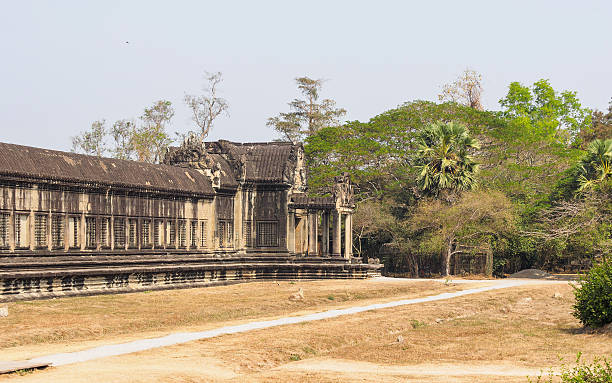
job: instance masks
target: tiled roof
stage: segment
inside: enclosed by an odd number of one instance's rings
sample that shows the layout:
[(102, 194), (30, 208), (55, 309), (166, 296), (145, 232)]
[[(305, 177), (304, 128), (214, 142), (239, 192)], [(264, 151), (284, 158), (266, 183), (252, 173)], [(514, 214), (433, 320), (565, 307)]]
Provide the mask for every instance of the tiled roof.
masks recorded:
[(217, 154), (210, 154), (214, 161), (214, 162), (219, 164), (221, 172), (220, 183), (223, 188), (236, 188), (238, 185), (234, 172), (231, 166), (221, 155)]
[(329, 196), (327, 197), (310, 197), (303, 193), (293, 193), (290, 198), (290, 203), (293, 207), (302, 208), (309, 208), (307, 207), (316, 208), (333, 208), (336, 206), (334, 197)]
[(0, 174), (30, 177), (43, 180), (85, 183), (91, 183), (103, 186), (134, 188), (151, 191), (174, 192), (204, 195), (213, 195), (214, 193), (210, 179), (204, 173), (194, 169), (188, 169), (165, 165), (159, 165), (133, 161), (91, 156), (4, 143), (0, 143)]
[(287, 167), (291, 165), (291, 156), (294, 155), (298, 146), (285, 142), (253, 143), (237, 143), (221, 140), (220, 141), (207, 143), (206, 146), (210, 153), (221, 153), (226, 154), (234, 161), (239, 162), (244, 159), (246, 170), (246, 181), (259, 182), (282, 182), (286, 181), (283, 176)]

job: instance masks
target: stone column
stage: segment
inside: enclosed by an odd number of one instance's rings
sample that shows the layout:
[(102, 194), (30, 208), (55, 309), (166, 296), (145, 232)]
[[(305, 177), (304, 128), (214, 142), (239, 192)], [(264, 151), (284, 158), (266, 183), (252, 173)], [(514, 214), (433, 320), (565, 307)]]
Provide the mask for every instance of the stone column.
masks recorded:
[(345, 215), (345, 258), (349, 260), (352, 255), (352, 217), (350, 213)]
[(322, 214), (322, 223), (321, 227), (322, 233), (322, 255), (325, 256), (329, 256), (329, 222), (330, 216), (328, 211), (324, 211)]
[(287, 249), (290, 254), (295, 254), (295, 242), (296, 238), (295, 233), (295, 212), (289, 212), (287, 222)]
[(317, 230), (318, 228), (317, 215), (316, 211), (314, 212), (309, 212), (308, 215), (309, 220), (308, 241), (308, 255), (312, 256), (313, 255), (317, 255), (318, 249), (318, 243), (317, 239), (318, 234)]
[(333, 243), (332, 256), (341, 256), (341, 213), (337, 211), (333, 211), (333, 230), (332, 228)]

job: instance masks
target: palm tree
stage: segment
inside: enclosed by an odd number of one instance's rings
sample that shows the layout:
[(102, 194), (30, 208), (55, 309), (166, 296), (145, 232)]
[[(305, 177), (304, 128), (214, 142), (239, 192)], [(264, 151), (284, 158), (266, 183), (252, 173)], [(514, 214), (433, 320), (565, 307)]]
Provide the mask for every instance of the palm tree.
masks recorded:
[(579, 163), (577, 169), (577, 177), (578, 187), (577, 192), (580, 193), (587, 191), (597, 184), (606, 180), (612, 178), (612, 138), (605, 140), (601, 140), (597, 139), (593, 141), (588, 145), (586, 153)]
[(462, 191), (474, 189), (477, 185), (475, 176), (478, 171), (478, 166), (469, 154), (469, 150), (481, 148), (478, 141), (469, 136), (467, 129), (461, 125), (450, 122), (448, 123), (435, 123), (430, 125), (421, 132), (418, 139), (417, 167), (420, 171), (417, 181), (418, 185), (425, 194), (437, 196), (442, 191)]

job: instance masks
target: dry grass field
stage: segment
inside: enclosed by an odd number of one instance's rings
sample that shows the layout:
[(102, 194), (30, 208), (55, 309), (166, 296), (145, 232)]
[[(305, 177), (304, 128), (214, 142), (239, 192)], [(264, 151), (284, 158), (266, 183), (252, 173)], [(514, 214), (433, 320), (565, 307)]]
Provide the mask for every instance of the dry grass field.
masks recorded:
[[(328, 280), (324, 281), (292, 282), (259, 282), (216, 287), (145, 292), (128, 294), (76, 297), (8, 303), (9, 317), (0, 319), (0, 360), (29, 358), (49, 353), (73, 351), (98, 345), (158, 336), (180, 331), (200, 331), (242, 321), (265, 318), (272, 318), (395, 299), (412, 298), (459, 290), (470, 286), (446, 285), (432, 281), (409, 283), (399, 283), (391, 281)], [(301, 286), (305, 292), (304, 301), (292, 302), (287, 299), (289, 295), (296, 292)]]
[[(527, 382), (526, 375), (536, 375), (540, 369), (560, 365), (560, 357), (571, 363), (580, 350), (587, 360), (599, 355), (612, 355), (612, 336), (608, 333), (585, 333), (571, 314), (573, 295), (568, 284), (541, 284), (503, 289), (440, 301), (373, 311), (326, 320), (223, 336), (217, 338), (33, 372), (22, 376), (16, 374), (1, 376), (0, 382), (306, 382)], [(441, 292), (472, 287), (467, 285), (447, 286), (437, 282), (323, 281), (294, 284), (258, 283), (197, 290), (183, 290), (114, 296), (61, 299), (10, 305), (12, 319), (19, 327), (1, 321), (3, 345), (13, 338), (22, 345), (2, 349), (2, 354), (16, 356), (37, 350), (39, 355), (102, 341), (111, 342), (120, 339), (188, 329), (216, 327), (248, 318), (272, 317), (386, 300), (437, 294)], [(306, 294), (305, 302), (289, 303), (286, 297), (302, 286)], [(61, 341), (54, 337), (54, 326), (63, 328)], [(48, 317), (49, 330), (34, 329), (44, 323)], [(202, 308), (205, 295), (210, 303)], [(82, 330), (75, 320), (85, 322)], [(61, 325), (60, 318), (70, 321)], [(563, 297), (552, 297), (559, 292)]]

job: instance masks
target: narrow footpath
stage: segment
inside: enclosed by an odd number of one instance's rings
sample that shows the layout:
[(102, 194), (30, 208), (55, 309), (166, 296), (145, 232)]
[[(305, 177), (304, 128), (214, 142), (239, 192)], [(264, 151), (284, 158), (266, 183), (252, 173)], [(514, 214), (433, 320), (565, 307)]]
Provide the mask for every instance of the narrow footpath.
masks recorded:
[(491, 280), (467, 281), (463, 280), (453, 281), (451, 283), (466, 283), (481, 282), (489, 284), (483, 287), (468, 289), (456, 292), (440, 294), (421, 298), (407, 299), (383, 303), (329, 310), (311, 314), (296, 316), (285, 317), (273, 320), (255, 321), (239, 325), (226, 326), (206, 331), (175, 333), (162, 337), (139, 340), (123, 343), (102, 346), (75, 352), (54, 354), (28, 360), (8, 362), (0, 362), (0, 371), (6, 370), (8, 366), (17, 366), (21, 369), (49, 366), (60, 366), (89, 361), (102, 358), (122, 355), (199, 340), (212, 338), (224, 335), (242, 333), (255, 330), (334, 318), (374, 310), (384, 309), (402, 306), (450, 299), (483, 292), (539, 283), (568, 283), (547, 281), (524, 280)]

